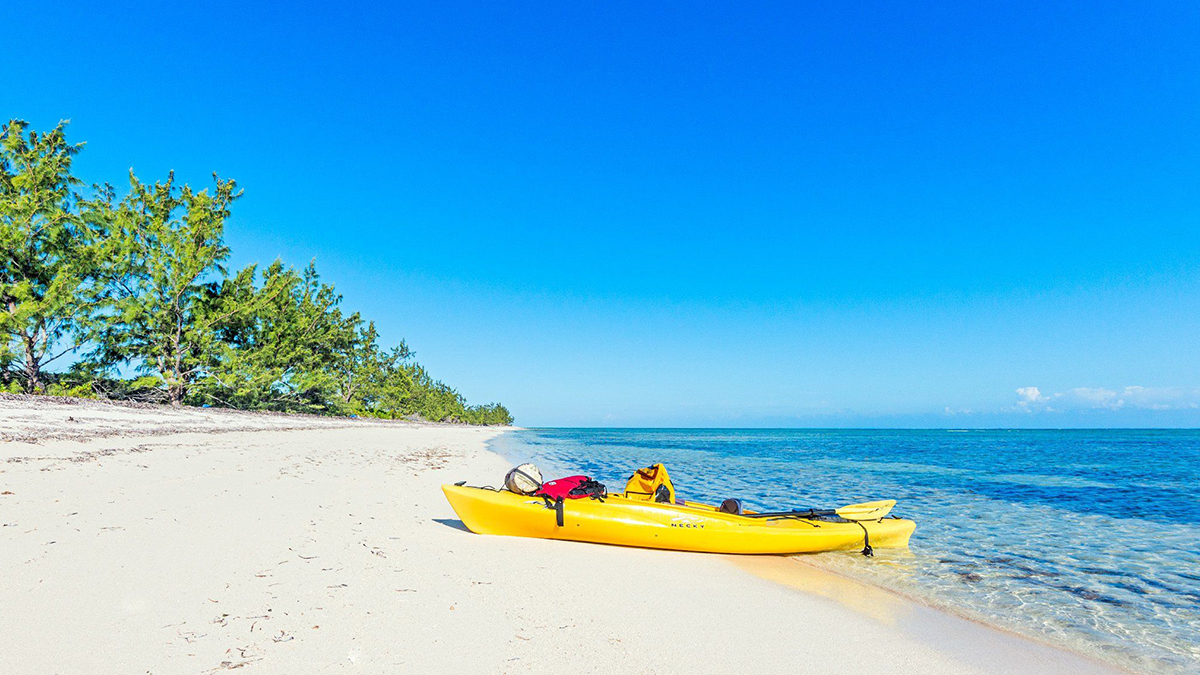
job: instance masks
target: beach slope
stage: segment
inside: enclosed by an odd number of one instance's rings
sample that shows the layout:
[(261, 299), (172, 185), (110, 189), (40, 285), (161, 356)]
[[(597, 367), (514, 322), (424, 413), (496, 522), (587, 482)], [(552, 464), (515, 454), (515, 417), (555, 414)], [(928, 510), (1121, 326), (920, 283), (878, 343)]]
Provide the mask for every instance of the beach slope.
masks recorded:
[(551, 671), (646, 673), (1063, 673), (1112, 672), (1079, 657), (920, 607), (902, 598), (777, 557), (732, 563), (727, 557), (474, 535), (464, 530), (438, 488), (446, 482), (498, 483), (508, 464), (485, 448), (498, 429), (148, 407), (7, 397), (0, 401), (0, 660), (0, 672), (12, 675), (55, 673), (201, 673), (240, 669), (247, 673), (386, 672), (542, 673)]

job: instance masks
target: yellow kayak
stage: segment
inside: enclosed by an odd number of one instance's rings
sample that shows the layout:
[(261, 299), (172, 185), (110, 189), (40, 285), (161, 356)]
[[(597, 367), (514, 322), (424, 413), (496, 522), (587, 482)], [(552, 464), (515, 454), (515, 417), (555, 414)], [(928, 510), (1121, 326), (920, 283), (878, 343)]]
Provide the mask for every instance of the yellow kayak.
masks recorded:
[(895, 502), (875, 502), (836, 510), (847, 517), (804, 517), (793, 513), (773, 515), (755, 514), (739, 515), (718, 511), (716, 507), (692, 502), (662, 503), (611, 495), (603, 501), (592, 499), (573, 499), (562, 501), (561, 512), (541, 498), (507, 491), (458, 485), (442, 485), (443, 493), (466, 527), (474, 533), (554, 539), (686, 551), (737, 554), (785, 554), (878, 548), (905, 548), (916, 525), (910, 520), (885, 516)]

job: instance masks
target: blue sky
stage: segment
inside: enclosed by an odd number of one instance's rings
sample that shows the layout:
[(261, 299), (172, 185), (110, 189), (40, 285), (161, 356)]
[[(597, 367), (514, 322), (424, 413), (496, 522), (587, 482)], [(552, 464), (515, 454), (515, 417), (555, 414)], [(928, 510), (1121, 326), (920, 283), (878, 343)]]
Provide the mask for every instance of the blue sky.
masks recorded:
[(214, 170), (246, 188), (228, 232), (236, 266), (280, 258), (300, 266), (312, 258), (353, 309), (377, 320), (385, 340), (406, 339), (431, 371), (477, 402), (502, 400), (524, 425), (669, 426), (1192, 426), (1200, 424), (1200, 208), (1200, 6), (1195, 3), (948, 3), (859, 5), (786, 3), (439, 3), (435, 5), (225, 3), (63, 4), (6, 7), (0, 78), (0, 116), (25, 118), (41, 129), (69, 117), (71, 138), (89, 143), (76, 166), (85, 180), (121, 183), (130, 167), (149, 181), (172, 170), (191, 184), (205, 184)]

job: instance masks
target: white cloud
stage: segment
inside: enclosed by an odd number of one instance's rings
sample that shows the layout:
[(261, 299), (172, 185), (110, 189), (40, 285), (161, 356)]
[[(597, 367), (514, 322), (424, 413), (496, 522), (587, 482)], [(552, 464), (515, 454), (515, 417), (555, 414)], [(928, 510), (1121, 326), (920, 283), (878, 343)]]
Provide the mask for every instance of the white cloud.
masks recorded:
[(1022, 387), (1015, 390), (1019, 397), (1025, 402), (1034, 402), (1046, 399), (1042, 396), (1039, 388), (1031, 386), (1032, 387)]
[(1153, 388), (1137, 386), (1130, 386), (1124, 388), (1120, 395), (1122, 403), (1141, 409), (1164, 410), (1187, 409), (1200, 409), (1200, 388)]
[(1116, 389), (1097, 387), (1078, 387), (1044, 396), (1038, 387), (1023, 387), (1016, 390), (1018, 396), (1017, 409), (1029, 412), (1037, 411), (1054, 412), (1069, 410), (1183, 410), (1200, 409), (1200, 387), (1146, 387), (1134, 385)]
[(1033, 405), (1044, 402), (1048, 399), (1040, 393), (1040, 388), (1033, 386), (1022, 387), (1015, 390), (1019, 398), (1017, 405), (1023, 409), (1030, 410)]
[(1071, 390), (1070, 395), (1086, 406), (1089, 405), (1092, 407), (1116, 409), (1123, 407), (1125, 402), (1115, 391), (1102, 388), (1098, 388), (1078, 387)]

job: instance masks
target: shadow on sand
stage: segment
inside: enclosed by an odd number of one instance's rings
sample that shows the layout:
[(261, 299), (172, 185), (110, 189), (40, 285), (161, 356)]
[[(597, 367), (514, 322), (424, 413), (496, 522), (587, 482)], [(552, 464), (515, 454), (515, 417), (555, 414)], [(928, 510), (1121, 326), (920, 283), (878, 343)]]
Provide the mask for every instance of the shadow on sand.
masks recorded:
[(461, 520), (444, 518), (432, 519), (437, 523), (466, 532), (470, 532), (470, 531)]

